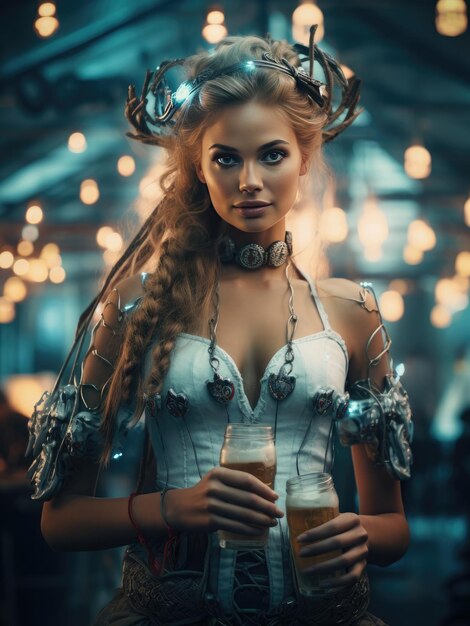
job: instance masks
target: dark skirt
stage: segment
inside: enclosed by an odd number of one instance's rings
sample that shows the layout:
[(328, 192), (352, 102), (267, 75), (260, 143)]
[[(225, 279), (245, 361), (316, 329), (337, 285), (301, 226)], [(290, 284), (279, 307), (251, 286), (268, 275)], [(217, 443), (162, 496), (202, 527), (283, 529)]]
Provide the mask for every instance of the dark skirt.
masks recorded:
[[(101, 610), (92, 626), (159, 626), (159, 623), (144, 615), (135, 611), (131, 606), (122, 589), (119, 589), (111, 601)], [(388, 626), (385, 622), (369, 613), (368, 612), (349, 626)], [(212, 626), (214, 622), (212, 617), (210, 620), (206, 620), (194, 622), (188, 622), (188, 626)], [(286, 626), (294, 626), (292, 622), (284, 624)]]

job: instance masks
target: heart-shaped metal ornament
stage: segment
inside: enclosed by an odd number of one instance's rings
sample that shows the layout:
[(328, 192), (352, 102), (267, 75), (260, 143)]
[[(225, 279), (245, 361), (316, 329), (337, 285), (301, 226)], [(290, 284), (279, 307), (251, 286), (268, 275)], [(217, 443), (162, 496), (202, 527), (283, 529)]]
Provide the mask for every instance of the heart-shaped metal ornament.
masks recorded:
[(282, 400), (292, 393), (295, 387), (296, 380), (294, 376), (288, 376), (280, 374), (270, 374), (268, 381), (268, 386), (270, 393), (275, 400)]
[(327, 389), (321, 389), (314, 395), (313, 400), (313, 404), (316, 412), (322, 415), (326, 413), (332, 405), (333, 401), (333, 396), (334, 390), (331, 388)]
[(206, 384), (209, 392), (212, 397), (219, 403), (225, 405), (233, 399), (235, 393), (235, 389), (233, 384), (230, 379), (220, 377), (216, 372), (212, 381), (207, 381)]
[(176, 393), (173, 389), (170, 389), (167, 394), (166, 401), (166, 405), (169, 413), (175, 417), (184, 417), (189, 407), (189, 403), (187, 398), (184, 394), (180, 393)]

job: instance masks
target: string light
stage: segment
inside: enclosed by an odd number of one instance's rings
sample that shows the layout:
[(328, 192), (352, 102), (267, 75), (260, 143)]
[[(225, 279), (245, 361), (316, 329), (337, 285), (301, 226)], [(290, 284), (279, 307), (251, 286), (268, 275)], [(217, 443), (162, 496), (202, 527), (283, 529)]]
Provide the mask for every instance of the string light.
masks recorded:
[(60, 250), (56, 243), (49, 243), (45, 244), (40, 253), (40, 258), (44, 260), (48, 268), (56, 267), (61, 265), (62, 259), (61, 261)]
[(451, 311), (459, 311), (465, 309), (468, 303), (468, 298), (467, 294), (463, 292), (459, 283), (451, 278), (441, 278), (436, 282), (435, 289), (435, 295), (436, 303), (444, 306)]
[(39, 236), (39, 230), (36, 225), (26, 224), (22, 229), (22, 237), (23, 239), (28, 241), (33, 242), (37, 240)]
[(431, 323), (437, 328), (444, 328), (449, 326), (452, 320), (452, 316), (449, 310), (444, 306), (440, 304), (436, 304), (433, 308), (430, 315)]
[(31, 259), (29, 264), (29, 268), (27, 273), (25, 277), (32, 282), (42, 282), (46, 281), (49, 275), (48, 267), (44, 259)]
[(439, 0), (436, 5), (436, 15), (435, 24), (437, 32), (444, 36), (455, 37), (465, 32), (468, 24), (467, 11), (465, 0)]
[(101, 226), (97, 232), (96, 239), (96, 240), (99, 246), (104, 248), (106, 247), (106, 243), (107, 237), (113, 233), (114, 232), (112, 228), (108, 226)]
[(410, 146), (405, 150), (404, 157), (404, 169), (408, 176), (415, 179), (423, 179), (428, 177), (431, 172), (432, 163), (431, 154), (423, 145), (415, 144)]
[(57, 266), (52, 268), (51, 268), (49, 272), (49, 277), (50, 281), (56, 284), (62, 283), (65, 279), (66, 277), (66, 273), (63, 267)]
[(43, 219), (43, 211), (39, 205), (34, 204), (29, 206), (26, 212), (25, 219), (30, 224), (36, 224), (40, 223)]
[(379, 297), (379, 304), (382, 316), (386, 321), (394, 322), (398, 321), (404, 315), (404, 301), (402, 296), (399, 292), (392, 290), (387, 290)]
[(457, 255), (455, 263), (455, 269), (458, 275), (465, 277), (470, 277), (470, 252), (466, 251), (462, 251)]
[(15, 315), (15, 307), (12, 301), (5, 297), (0, 297), (0, 323), (9, 323), (14, 319)]
[(17, 260), (16, 260), (13, 265), (13, 271), (16, 275), (21, 276), (25, 275), (28, 273), (29, 269), (29, 263), (27, 259), (22, 258)]
[(55, 15), (56, 13), (56, 5), (52, 2), (42, 2), (38, 8), (38, 17), (34, 23), (34, 29), (39, 36), (45, 38), (50, 37), (59, 28), (59, 21)]
[(87, 148), (87, 143), (86, 138), (84, 134), (80, 132), (75, 132), (70, 135), (68, 141), (68, 148), (71, 152), (78, 153), (84, 152)]
[(6, 280), (4, 287), (4, 296), (13, 302), (19, 302), (25, 299), (27, 295), (27, 288), (24, 282), (21, 278), (15, 277), (11, 277)]
[(324, 17), (322, 12), (318, 6), (309, 0), (304, 0), (294, 11), (292, 15), (292, 36), (294, 40), (302, 44), (307, 45), (309, 44), (310, 27), (313, 23), (318, 25), (315, 35), (315, 42), (318, 43), (324, 38)]
[(364, 206), (358, 221), (358, 236), (364, 248), (364, 256), (368, 261), (375, 262), (379, 260), (382, 256), (382, 252), (381, 248), (388, 236), (389, 232), (387, 219), (385, 214), (380, 209), (374, 197), (370, 197), (365, 201)]
[(7, 269), (13, 266), (14, 262), (14, 255), (8, 250), (4, 250), (4, 251), (0, 253), (0, 268), (3, 269)]
[(82, 181), (80, 189), (80, 198), (83, 203), (89, 205), (95, 204), (99, 200), (100, 194), (97, 182), (93, 179), (86, 179)]
[(408, 227), (408, 241), (410, 245), (419, 250), (424, 251), (428, 251), (435, 247), (436, 243), (436, 236), (434, 230), (423, 220), (413, 220)]
[(119, 174), (126, 177), (130, 176), (134, 173), (136, 168), (135, 161), (132, 156), (126, 155), (120, 157), (117, 163), (117, 167)]
[(466, 226), (470, 227), (470, 194), (464, 205), (464, 218)]
[(403, 257), (406, 263), (410, 265), (417, 265), (422, 262), (423, 256), (423, 251), (418, 249), (408, 243), (404, 248), (403, 253)]
[(207, 11), (206, 20), (202, 29), (202, 35), (207, 42), (211, 44), (215, 44), (228, 35), (228, 31), (225, 25), (225, 16), (223, 10), (218, 7), (213, 7)]
[(25, 240), (21, 240), (18, 244), (17, 249), (18, 254), (22, 256), (29, 256), (33, 253), (34, 249), (34, 245), (29, 241)]

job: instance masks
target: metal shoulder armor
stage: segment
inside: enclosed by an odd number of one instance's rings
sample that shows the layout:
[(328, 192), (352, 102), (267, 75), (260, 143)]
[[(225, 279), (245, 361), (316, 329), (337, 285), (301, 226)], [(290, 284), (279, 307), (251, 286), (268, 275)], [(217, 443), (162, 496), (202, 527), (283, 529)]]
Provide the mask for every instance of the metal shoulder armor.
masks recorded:
[[(400, 480), (408, 479), (411, 473), (412, 453), (410, 445), (413, 438), (413, 424), (408, 395), (401, 383), (398, 374), (394, 371), (392, 359), (388, 358), (389, 372), (385, 377), (382, 390), (371, 380), (371, 370), (390, 349), (391, 341), (383, 324), (378, 307), (371, 306), (367, 293), (375, 297), (371, 283), (361, 283), (361, 301), (357, 301), (369, 312), (374, 310), (378, 312), (380, 324), (370, 337), (365, 350), (369, 361), (367, 376), (362, 380), (355, 381), (348, 386), (350, 398), (348, 408), (337, 420), (336, 426), (340, 441), (345, 446), (359, 443), (364, 444), (369, 458), (379, 465), (384, 465), (393, 477)], [(383, 338), (382, 348), (376, 356), (370, 355), (370, 349), (373, 339), (380, 332)]]
[[(138, 300), (125, 306), (121, 306), (119, 292), (114, 288), (104, 306), (99, 320), (92, 330), (90, 347), (83, 359), (79, 381), (75, 381), (73, 372), (68, 384), (56, 384), (52, 392), (45, 392), (35, 406), (29, 422), (29, 440), (26, 456), (32, 453), (33, 461), (28, 471), (28, 476), (34, 488), (32, 499), (42, 501), (50, 500), (59, 493), (65, 480), (73, 470), (77, 460), (85, 458), (97, 463), (100, 459), (103, 443), (101, 428), (101, 416), (105, 391), (111, 380), (114, 370), (114, 355), (118, 349), (125, 316), (138, 304)], [(123, 405), (117, 414), (113, 450), (113, 454), (120, 450), (128, 431), (128, 426), (133, 414), (133, 407)]]

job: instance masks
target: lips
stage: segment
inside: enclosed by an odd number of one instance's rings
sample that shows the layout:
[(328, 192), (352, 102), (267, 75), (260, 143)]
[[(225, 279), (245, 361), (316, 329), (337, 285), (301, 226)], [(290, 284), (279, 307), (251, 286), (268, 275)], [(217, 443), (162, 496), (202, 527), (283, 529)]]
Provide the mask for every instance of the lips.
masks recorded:
[(255, 208), (260, 207), (269, 206), (271, 203), (264, 201), (251, 200), (247, 200), (242, 202), (234, 204), (234, 207), (239, 208)]

